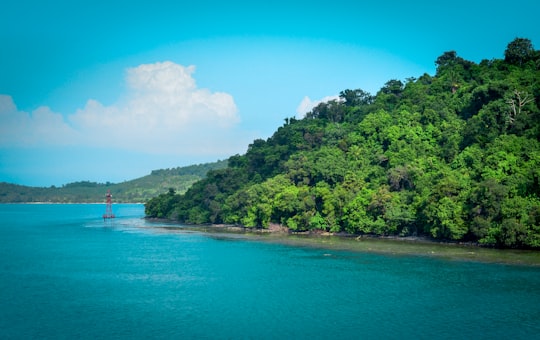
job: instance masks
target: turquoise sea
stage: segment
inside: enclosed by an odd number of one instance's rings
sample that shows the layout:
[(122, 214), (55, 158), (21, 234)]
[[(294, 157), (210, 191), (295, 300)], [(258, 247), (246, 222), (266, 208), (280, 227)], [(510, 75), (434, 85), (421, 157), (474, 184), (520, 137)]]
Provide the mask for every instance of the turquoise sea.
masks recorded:
[(269, 242), (256, 238), (231, 237), (190, 230), (166, 228), (143, 219), (143, 205), (114, 204), (115, 220), (106, 222), (100, 218), (106, 206), (98, 204), (51, 205), (47, 204), (7, 204), (0, 207), (0, 339), (353, 339), (523, 339), (540, 338), (540, 267), (479, 262), (423, 256), (382, 254)]

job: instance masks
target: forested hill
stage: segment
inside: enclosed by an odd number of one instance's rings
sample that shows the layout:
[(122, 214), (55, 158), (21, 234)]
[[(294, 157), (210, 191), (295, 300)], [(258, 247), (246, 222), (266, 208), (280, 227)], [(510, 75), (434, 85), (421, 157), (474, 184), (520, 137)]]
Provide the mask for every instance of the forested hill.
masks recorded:
[(60, 187), (34, 187), (24, 186), (7, 183), (0, 183), (0, 203), (39, 202), (64, 203), (73, 203), (104, 202), (107, 190), (111, 190), (114, 202), (142, 203), (155, 196), (167, 192), (171, 189), (175, 192), (183, 193), (195, 182), (205, 177), (209, 170), (226, 168), (227, 160), (168, 169), (154, 170), (149, 175), (136, 179), (115, 184), (111, 183), (98, 183), (86, 181), (81, 181), (67, 184)]
[(318, 105), (301, 121), (290, 117), (268, 140), (255, 140), (244, 155), (231, 156), (228, 168), (209, 172), (207, 178), (196, 183), (183, 195), (171, 193), (161, 195), (146, 203), (146, 215), (157, 217), (166, 217), (188, 223), (226, 223), (265, 228), (272, 223), (282, 224), (293, 230), (313, 230), (381, 235), (425, 235), (436, 239), (468, 241), (503, 247), (540, 248), (540, 54), (528, 39), (517, 38), (501, 49), (502, 59), (482, 60), (479, 64), (460, 58), (455, 51), (446, 52), (436, 59), (436, 74), (401, 80), (389, 80), (374, 96), (362, 90), (343, 90), (339, 100)]

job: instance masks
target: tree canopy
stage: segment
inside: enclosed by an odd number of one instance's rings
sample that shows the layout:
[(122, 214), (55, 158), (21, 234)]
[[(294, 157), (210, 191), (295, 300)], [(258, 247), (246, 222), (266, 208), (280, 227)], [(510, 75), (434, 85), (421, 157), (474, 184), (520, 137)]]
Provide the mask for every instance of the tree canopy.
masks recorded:
[(318, 105), (302, 119), (288, 118), (268, 140), (254, 140), (245, 154), (231, 156), (227, 168), (212, 171), (183, 194), (167, 193), (151, 199), (146, 206), (146, 215), (174, 219), (184, 223), (225, 223), (264, 228), (273, 223), (284, 225), (292, 230), (319, 230), (357, 234), (388, 235), (424, 235), (435, 239), (477, 242), (484, 245), (505, 247), (540, 248), (540, 55), (528, 39), (517, 38), (508, 44), (503, 59), (483, 60), (479, 63), (464, 60), (454, 51), (444, 52), (436, 61), (436, 74), (402, 80), (390, 79), (374, 96), (360, 89), (342, 91), (339, 99)]

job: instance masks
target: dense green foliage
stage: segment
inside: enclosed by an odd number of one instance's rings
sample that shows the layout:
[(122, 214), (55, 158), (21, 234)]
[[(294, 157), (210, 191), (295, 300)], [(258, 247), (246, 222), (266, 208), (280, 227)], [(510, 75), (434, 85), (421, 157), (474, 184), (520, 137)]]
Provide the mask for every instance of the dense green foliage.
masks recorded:
[(319, 230), (360, 234), (391, 235), (425, 235), (436, 239), (469, 241), (492, 246), (540, 248), (540, 54), (527, 39), (517, 38), (506, 47), (505, 59), (483, 60), (478, 64), (462, 59), (455, 51), (446, 52), (436, 59), (437, 70), (434, 76), (426, 74), (405, 81), (389, 80), (374, 97), (362, 90), (345, 90), (340, 93), (341, 100), (320, 104), (301, 120), (290, 118), (267, 140), (255, 140), (244, 155), (231, 156), (228, 168), (209, 172), (207, 178), (196, 183), (184, 194), (167, 193), (150, 200), (146, 206), (146, 215), (176, 219), (185, 223), (226, 223), (265, 228), (272, 223), (284, 225), (293, 230)]
[(142, 203), (157, 195), (164, 193), (171, 189), (179, 193), (183, 193), (195, 182), (205, 177), (209, 170), (221, 169), (227, 167), (227, 160), (215, 162), (168, 169), (155, 170), (149, 175), (136, 179), (116, 184), (108, 183), (104, 184), (86, 181), (75, 182), (58, 187), (31, 187), (5, 183), (0, 183), (0, 203), (39, 202), (64, 203), (75, 203), (104, 202), (107, 189), (112, 190), (114, 202)]

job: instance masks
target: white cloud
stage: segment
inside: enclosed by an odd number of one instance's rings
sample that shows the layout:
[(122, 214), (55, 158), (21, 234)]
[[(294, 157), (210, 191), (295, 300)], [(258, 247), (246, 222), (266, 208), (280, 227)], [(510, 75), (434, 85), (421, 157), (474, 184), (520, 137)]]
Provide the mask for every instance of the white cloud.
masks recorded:
[(327, 96), (321, 99), (317, 100), (312, 100), (307, 96), (305, 96), (298, 106), (296, 110), (297, 116), (297, 118), (301, 119), (302, 118), (315, 107), (321, 103), (330, 102), (328, 101), (335, 100), (340, 100), (339, 96), (335, 95), (336, 96)]
[(13, 145), (72, 145), (110, 147), (152, 153), (165, 153), (183, 155), (198, 155), (202, 153), (228, 155), (240, 152), (239, 148), (244, 147), (237, 138), (233, 138), (235, 127), (239, 121), (238, 111), (233, 98), (230, 94), (198, 88), (192, 75), (195, 70), (194, 66), (186, 67), (168, 61), (151, 64), (145, 64), (127, 70), (126, 79), (128, 92), (114, 104), (107, 106), (95, 100), (88, 100), (84, 107), (65, 117), (42, 106), (30, 114), (18, 111), (10, 96), (0, 96), (0, 116), (1, 130), (0, 146)]
[(12, 97), (5, 95), (0, 95), (0, 146), (13, 146), (32, 147), (44, 143), (55, 146), (62, 145), (67, 145), (75, 143), (78, 138), (77, 132), (70, 127), (64, 120), (62, 115), (51, 111), (50, 108), (43, 106), (29, 113), (23, 111), (19, 111), (13, 101)]

